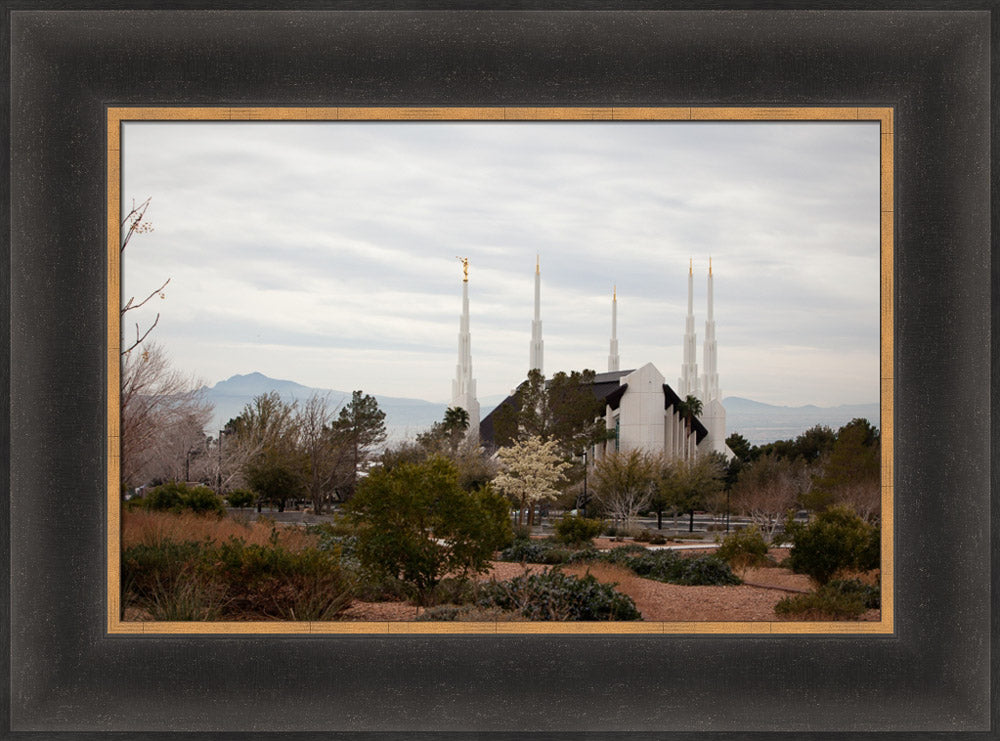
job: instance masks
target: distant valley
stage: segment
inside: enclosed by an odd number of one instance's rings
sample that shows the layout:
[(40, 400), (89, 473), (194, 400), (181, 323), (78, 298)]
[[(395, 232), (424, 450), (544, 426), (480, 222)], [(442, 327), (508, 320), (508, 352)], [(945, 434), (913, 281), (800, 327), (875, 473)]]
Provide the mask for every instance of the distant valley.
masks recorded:
[[(821, 407), (811, 405), (795, 407), (771, 405), (737, 397), (727, 397), (722, 401), (727, 413), (727, 434), (738, 431), (753, 444), (761, 444), (779, 439), (791, 438), (818, 424), (827, 425), (835, 430), (855, 417), (863, 417), (880, 427), (878, 403)], [(216, 407), (207, 433), (214, 435), (258, 395), (276, 390), (285, 401), (305, 401), (315, 393), (329, 394), (332, 403), (337, 406), (350, 399), (351, 391), (311, 388), (289, 380), (273, 379), (258, 372), (244, 375), (235, 375), (210, 387), (203, 387), (204, 398)], [(413, 437), (443, 418), (448, 404), (374, 394), (379, 406), (386, 414), (386, 425), (390, 441), (397, 441)], [(481, 416), (485, 417), (501, 399), (496, 397), (481, 398)]]

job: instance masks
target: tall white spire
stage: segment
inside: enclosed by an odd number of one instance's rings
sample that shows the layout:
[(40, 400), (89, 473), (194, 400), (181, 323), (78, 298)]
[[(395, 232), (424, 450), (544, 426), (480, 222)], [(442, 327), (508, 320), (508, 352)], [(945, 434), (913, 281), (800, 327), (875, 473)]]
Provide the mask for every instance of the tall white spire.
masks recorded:
[(697, 396), (700, 392), (696, 354), (696, 337), (693, 308), (693, 258), (689, 263), (688, 292), (688, 301), (683, 348), (683, 358), (680, 377), (678, 384), (678, 394), (682, 399), (689, 395)]
[(710, 450), (723, 454), (729, 459), (733, 457), (732, 451), (726, 446), (726, 413), (721, 401), (721, 393), (717, 365), (717, 349), (713, 306), (714, 290), (714, 279), (710, 257), (707, 284), (707, 316), (703, 349), (703, 374), (701, 378), (701, 399), (703, 406), (700, 418), (708, 431), (708, 438), (701, 444)]
[(717, 349), (713, 308), (713, 277), (710, 257), (709, 264), (709, 270), (707, 282), (707, 319), (705, 325), (705, 335), (703, 347), (703, 369), (701, 399), (703, 403), (721, 397), (717, 367)]
[(452, 395), (451, 406), (464, 409), (469, 414), (469, 434), (478, 437), (480, 418), (480, 408), (476, 396), (476, 382), (472, 374), (468, 281), (468, 258), (459, 257), (463, 264), (463, 300), (458, 339), (458, 363), (456, 367), (456, 376), (452, 384)]
[(536, 267), (534, 287), (534, 316), (531, 327), (532, 333), (529, 357), (529, 370), (535, 369), (544, 374), (543, 361), (542, 323), (540, 312), (540, 268), (538, 255), (536, 255)]
[(612, 324), (610, 344), (608, 360), (608, 371), (618, 371), (620, 368), (620, 362), (617, 335), (617, 312), (616, 285), (613, 289), (612, 310)]

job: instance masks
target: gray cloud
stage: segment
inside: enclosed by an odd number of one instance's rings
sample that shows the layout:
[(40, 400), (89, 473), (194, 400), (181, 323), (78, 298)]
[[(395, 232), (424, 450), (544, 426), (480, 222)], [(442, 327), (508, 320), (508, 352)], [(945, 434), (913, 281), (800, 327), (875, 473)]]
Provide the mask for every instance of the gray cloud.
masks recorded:
[(619, 335), (624, 366), (653, 361), (672, 383), (680, 361), (689, 256), (696, 260), (696, 323), (701, 340), (708, 255), (713, 257), (720, 370), (724, 392), (786, 404), (868, 402), (878, 396), (879, 140), (875, 123), (646, 123), (186, 123), (125, 124), (123, 197), (154, 200), (149, 216), (156, 230), (133, 241), (124, 259), (124, 293), (133, 295), (172, 277), (157, 334), (180, 366), (211, 381), (254, 369), (313, 385), (446, 400), (454, 370), (462, 278), (456, 255), (470, 256), (473, 363), (482, 395), (508, 391), (526, 370), (535, 255), (541, 254), (547, 370), (606, 366), (612, 285), (619, 286)]

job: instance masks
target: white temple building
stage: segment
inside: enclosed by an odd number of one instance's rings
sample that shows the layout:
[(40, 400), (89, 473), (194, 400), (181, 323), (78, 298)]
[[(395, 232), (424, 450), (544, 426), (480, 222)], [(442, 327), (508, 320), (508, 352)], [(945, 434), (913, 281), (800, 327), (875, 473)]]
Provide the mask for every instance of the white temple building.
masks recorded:
[[(689, 265), (687, 315), (685, 325), (681, 371), (676, 391), (667, 384), (663, 375), (651, 362), (633, 370), (621, 370), (617, 331), (617, 288), (613, 290), (611, 309), (611, 330), (607, 373), (597, 373), (590, 387), (596, 398), (604, 402), (603, 418), (609, 432), (608, 441), (594, 447), (591, 461), (611, 451), (639, 449), (663, 453), (670, 459), (692, 460), (711, 451), (721, 453), (731, 460), (733, 454), (725, 444), (726, 424), (719, 383), (713, 302), (713, 277), (710, 259), (707, 289), (707, 310), (701, 376), (698, 371), (694, 308), (693, 259)], [(459, 361), (453, 386), (452, 405), (466, 409), (470, 416), (470, 429), (478, 429), (481, 442), (492, 445), (494, 434), (493, 411), (480, 422), (471, 363), (468, 290), (468, 261), (464, 258), (463, 307), (459, 337)], [(543, 348), (540, 303), (540, 266), (536, 257), (533, 316), (528, 368), (543, 371)], [(702, 413), (686, 421), (681, 408), (689, 395), (702, 402)], [(496, 407), (515, 403), (513, 394)]]

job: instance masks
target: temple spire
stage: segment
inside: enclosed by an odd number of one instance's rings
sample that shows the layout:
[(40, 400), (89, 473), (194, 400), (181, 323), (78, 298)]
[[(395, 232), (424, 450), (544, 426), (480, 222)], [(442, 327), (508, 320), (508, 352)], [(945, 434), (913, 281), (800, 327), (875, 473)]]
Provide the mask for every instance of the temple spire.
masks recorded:
[(725, 455), (727, 459), (731, 459), (733, 454), (726, 444), (726, 412), (721, 400), (722, 394), (719, 385), (716, 333), (714, 317), (714, 279), (710, 260), (707, 281), (707, 317), (705, 325), (705, 335), (703, 349), (703, 374), (701, 380), (701, 399), (703, 407), (700, 419), (708, 431), (707, 439), (700, 444), (708, 449)]
[(612, 310), (612, 323), (610, 344), (608, 360), (608, 371), (618, 371), (620, 368), (620, 362), (617, 335), (617, 310), (616, 285), (613, 289)]
[(458, 362), (456, 366), (456, 376), (452, 383), (452, 393), (451, 406), (464, 409), (469, 414), (469, 434), (478, 438), (480, 418), (480, 408), (476, 396), (476, 382), (472, 374), (470, 319), (469, 306), (468, 273), (469, 262), (468, 258), (458, 257), (463, 265), (463, 289), (462, 310), (458, 340)]
[(693, 257), (689, 264), (687, 313), (683, 346), (683, 357), (680, 377), (678, 383), (678, 394), (683, 398), (689, 395), (697, 396), (699, 392), (699, 382), (696, 355), (696, 336), (693, 307)]
[(710, 266), (707, 282), (707, 319), (705, 325), (705, 334), (703, 348), (703, 371), (701, 397), (703, 403), (720, 398), (719, 382), (717, 368), (717, 347), (715, 335), (715, 327), (713, 303), (714, 287), (714, 279)]
[(539, 257), (536, 253), (536, 267), (534, 289), (534, 317), (531, 326), (531, 343), (529, 351), (529, 371), (535, 369), (544, 374), (543, 363), (543, 353), (544, 345), (542, 337), (542, 324), (540, 310), (540, 266)]

